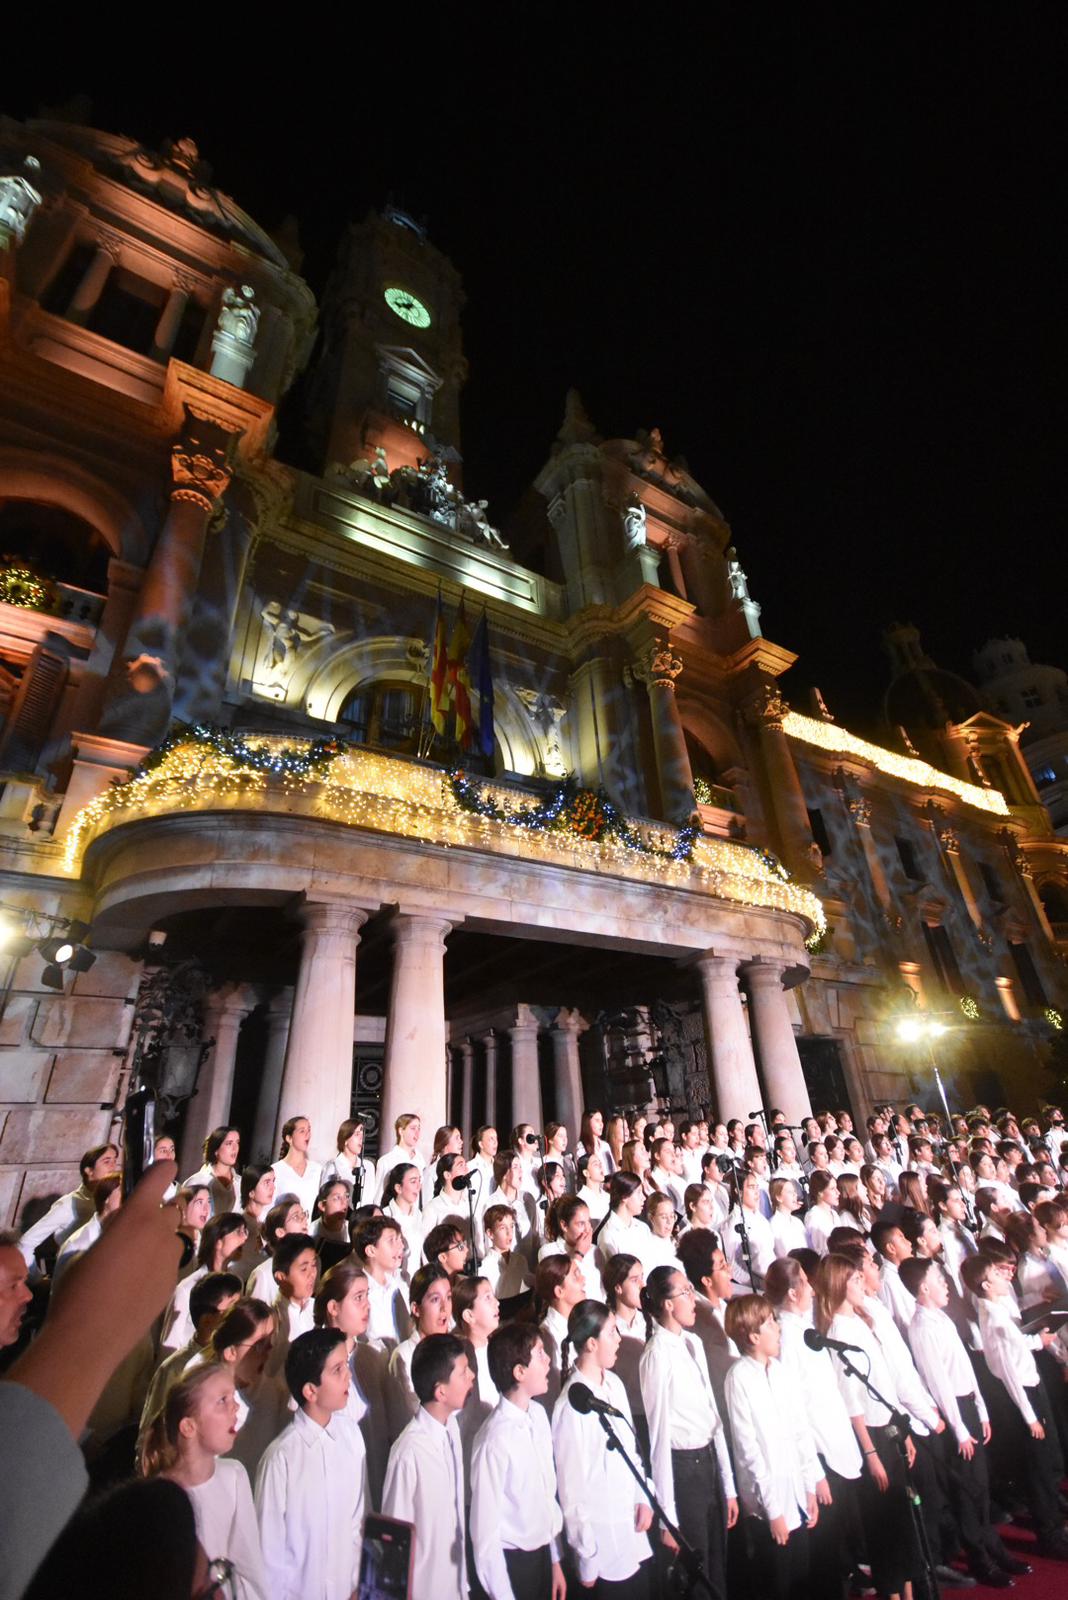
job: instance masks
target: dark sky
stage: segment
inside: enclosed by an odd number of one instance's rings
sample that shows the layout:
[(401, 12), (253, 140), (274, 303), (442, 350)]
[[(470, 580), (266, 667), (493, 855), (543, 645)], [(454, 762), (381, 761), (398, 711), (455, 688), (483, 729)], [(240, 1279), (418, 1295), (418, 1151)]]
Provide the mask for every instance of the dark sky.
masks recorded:
[(391, 194), (427, 220), (431, 237), (460, 267), (466, 286), (465, 484), (502, 521), (546, 456), (572, 383), (605, 436), (657, 425), (728, 516), (769, 636), (800, 654), (787, 691), (817, 682), (841, 720), (870, 725), (887, 679), (879, 632), (892, 619), (916, 621), (932, 656), (967, 673), (972, 651), (992, 633), (1019, 633), (1037, 659), (1068, 666), (1064, 634), (1068, 257), (1065, 214), (1067, 13), (1058, 8), (935, 7), (902, 18), (895, 9), (775, 8), (695, 29), (679, 7), (454, 6), (441, 24), (426, 24), (422, 10), (359, 14), (351, 25), (312, 16), (322, 36), (295, 41), (293, 14), (273, 37), (255, 15), (204, 14), (184, 46), (163, 37), (118, 76), (88, 40), (27, 47), (6, 111), (20, 117), (86, 92), (95, 125), (146, 140), (192, 134), (221, 186), (268, 228), (291, 211), (300, 219), (311, 286), (320, 288), (342, 227)]

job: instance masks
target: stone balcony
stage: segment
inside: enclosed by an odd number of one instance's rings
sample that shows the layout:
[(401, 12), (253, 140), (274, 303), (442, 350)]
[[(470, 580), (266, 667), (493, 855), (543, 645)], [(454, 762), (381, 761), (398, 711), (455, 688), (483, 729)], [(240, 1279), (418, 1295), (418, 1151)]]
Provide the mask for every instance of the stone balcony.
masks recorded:
[(499, 783), (467, 778), (426, 762), (340, 745), (259, 733), (244, 735), (199, 729), (195, 735), (180, 736), (126, 783), (107, 790), (77, 812), (63, 840), (65, 870), (75, 877), (92, 847), (133, 824), (170, 818), (198, 813), (246, 814), (250, 835), (271, 818), (338, 825), (397, 844), (444, 847), (471, 857), (508, 858), (517, 865), (570, 870), (590, 883), (590, 875), (683, 891), (692, 896), (793, 915), (808, 935), (824, 926), (823, 907), (812, 892), (793, 882), (773, 858), (752, 846), (646, 819), (620, 816), (589, 791), (538, 788), (511, 781)]

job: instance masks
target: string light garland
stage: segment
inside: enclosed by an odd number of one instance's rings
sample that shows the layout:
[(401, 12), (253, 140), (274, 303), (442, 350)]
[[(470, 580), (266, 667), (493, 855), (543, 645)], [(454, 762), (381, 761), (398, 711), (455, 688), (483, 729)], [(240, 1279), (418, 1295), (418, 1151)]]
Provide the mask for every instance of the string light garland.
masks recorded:
[(975, 998), (969, 995), (961, 996), (959, 1003), (961, 1011), (965, 1017), (972, 1021), (980, 1021), (981, 1013), (979, 1005)]
[(952, 794), (973, 807), (1000, 815), (1009, 815), (1009, 807), (1000, 791), (960, 780), (915, 757), (906, 757), (858, 738), (836, 724), (810, 718), (790, 710), (783, 718), (783, 730), (789, 736), (834, 754), (854, 757), (887, 774), (924, 789), (935, 789)]
[(580, 789), (573, 779), (563, 782), (550, 797), (516, 804), (515, 788), (473, 781), (470, 777), (329, 740), (295, 741), (280, 735), (234, 733), (200, 725), (178, 729), (123, 782), (116, 784), (78, 811), (64, 840), (64, 865), (74, 874), (91, 840), (126, 822), (183, 812), (236, 811), (308, 815), (371, 831), (446, 846), (459, 846), (689, 889), (742, 905), (771, 908), (804, 917), (817, 934), (826, 926), (822, 906), (814, 893), (793, 881), (771, 852), (704, 834), (695, 827), (672, 828), (623, 816), (605, 797)]
[(0, 602), (28, 609), (45, 610), (49, 608), (51, 597), (48, 585), (29, 567), (13, 564), (0, 568)]

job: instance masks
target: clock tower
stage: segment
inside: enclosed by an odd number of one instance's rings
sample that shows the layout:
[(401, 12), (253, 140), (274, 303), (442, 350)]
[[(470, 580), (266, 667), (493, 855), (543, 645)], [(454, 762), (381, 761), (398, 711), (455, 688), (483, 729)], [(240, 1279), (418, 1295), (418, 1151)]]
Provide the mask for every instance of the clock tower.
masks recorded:
[(459, 316), (464, 299), (457, 269), (429, 242), (424, 228), (405, 211), (389, 206), (349, 228), (322, 300), (323, 343), (310, 395), (309, 424), (324, 473), (362, 458), (372, 461), (384, 449), (389, 469), (415, 465), (435, 448), (447, 461), (452, 482), (461, 485), (459, 395), (467, 370), (462, 348)]

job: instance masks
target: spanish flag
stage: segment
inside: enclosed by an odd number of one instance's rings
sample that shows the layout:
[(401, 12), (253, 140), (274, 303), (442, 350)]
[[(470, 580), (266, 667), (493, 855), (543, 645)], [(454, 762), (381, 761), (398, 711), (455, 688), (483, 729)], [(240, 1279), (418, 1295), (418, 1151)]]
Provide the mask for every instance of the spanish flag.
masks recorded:
[(471, 684), (468, 660), (471, 640), (466, 621), (463, 595), (462, 594), (448, 646), (448, 689), (455, 711), (455, 737), (457, 745), (464, 750), (472, 747), (473, 716), (471, 698)]
[(436, 733), (444, 737), (450, 696), (449, 683), (449, 664), (442, 594), (439, 585), (432, 649), (432, 664), (429, 689), (430, 703), (430, 719)]

